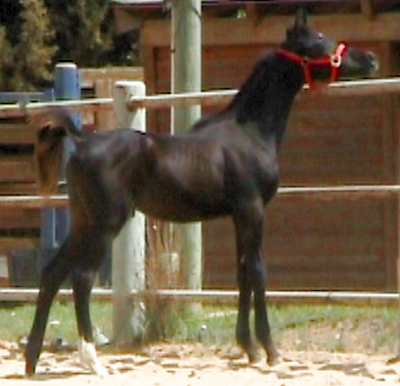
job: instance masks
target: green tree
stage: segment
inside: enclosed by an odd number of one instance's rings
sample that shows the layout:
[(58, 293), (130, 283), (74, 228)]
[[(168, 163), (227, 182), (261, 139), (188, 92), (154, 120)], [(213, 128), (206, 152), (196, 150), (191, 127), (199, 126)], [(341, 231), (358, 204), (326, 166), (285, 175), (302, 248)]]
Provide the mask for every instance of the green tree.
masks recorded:
[[(52, 76), (51, 61), (56, 49), (52, 43), (53, 37), (50, 27), (50, 19), (45, 6), (43, 0), (21, 0), (20, 4), (22, 7), (12, 27), (0, 26), (0, 49), (2, 53), (0, 60), (0, 87), (2, 91), (28, 91), (43, 88), (44, 84), (50, 81)], [(12, 32), (7, 37), (7, 30)]]
[(20, 36), (17, 44), (14, 49), (15, 71), (13, 79), (13, 85), (15, 90), (28, 90), (41, 88), (52, 79), (52, 59), (57, 48), (52, 44), (54, 35), (50, 27), (50, 19), (43, 0), (22, 0), (23, 9), (21, 13), (22, 23)]
[(130, 65), (133, 60), (138, 58), (137, 34), (129, 33), (122, 37), (114, 35), (113, 17), (108, 0), (0, 0), (0, 48), (1, 52), (0, 61), (0, 91), (25, 91), (43, 89), (52, 79), (55, 64), (60, 61), (72, 61), (80, 67), (100, 67), (108, 65)]
[(56, 32), (56, 41), (59, 49), (55, 57), (55, 61), (62, 61), (69, 60), (74, 62), (80, 67), (97, 67), (107, 64), (108, 58), (108, 54), (113, 46), (113, 38), (112, 22), (110, 14), (109, 0), (47, 0), (47, 5), (51, 13), (52, 23)]
[(13, 57), (11, 47), (9, 42), (6, 36), (6, 28), (0, 25), (0, 53), (1, 51), (0, 60), (0, 90), (6, 90), (10, 89), (10, 75), (13, 61)]

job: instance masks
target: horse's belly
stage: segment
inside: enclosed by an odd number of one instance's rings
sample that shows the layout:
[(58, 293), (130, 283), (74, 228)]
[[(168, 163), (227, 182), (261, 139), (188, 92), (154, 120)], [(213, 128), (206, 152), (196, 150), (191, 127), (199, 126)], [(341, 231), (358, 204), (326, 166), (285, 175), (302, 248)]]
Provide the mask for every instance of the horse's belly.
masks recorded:
[(230, 205), (222, 198), (220, 193), (214, 192), (204, 192), (201, 194), (193, 195), (187, 192), (177, 191), (160, 187), (154, 188), (150, 191), (148, 190), (137, 197), (135, 204), (135, 208), (144, 213), (156, 218), (168, 221), (177, 222), (183, 222), (200, 221), (230, 214)]

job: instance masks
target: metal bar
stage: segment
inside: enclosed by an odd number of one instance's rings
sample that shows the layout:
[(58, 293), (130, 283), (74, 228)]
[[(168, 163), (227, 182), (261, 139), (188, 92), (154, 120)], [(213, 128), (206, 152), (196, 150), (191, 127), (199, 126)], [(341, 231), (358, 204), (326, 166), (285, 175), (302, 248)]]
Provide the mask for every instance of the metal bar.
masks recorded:
[(97, 111), (102, 109), (113, 110), (113, 98), (90, 98), (92, 99), (76, 100), (55, 101), (49, 102), (41, 102), (29, 103), (23, 106), (16, 104), (8, 104), (0, 105), (0, 116), (5, 116), (10, 117), (15, 116), (19, 116), (26, 111), (35, 110), (39, 111), (48, 108), (55, 107), (59, 107), (71, 109), (83, 112), (86, 111)]
[[(148, 109), (164, 108), (200, 104), (204, 106), (209, 105), (214, 105), (220, 103), (227, 103), (233, 96), (237, 94), (238, 90), (220, 90), (214, 91), (196, 93), (172, 94), (149, 96), (142, 98), (132, 98), (127, 102), (129, 110), (141, 107)], [(388, 79), (381, 79), (354, 81), (338, 82), (332, 83), (327, 87), (323, 87), (317, 90), (310, 91), (308, 86), (304, 86), (304, 90), (323, 95), (347, 96), (362, 95), (377, 95), (391, 93), (400, 93), (400, 78), (390, 78)]]
[[(366, 196), (379, 196), (397, 193), (400, 191), (400, 185), (351, 185), (347, 186), (299, 187), (280, 187), (278, 190), (278, 194), (283, 196), (296, 195), (296, 197), (307, 194), (311, 194), (315, 197), (321, 194), (334, 196), (343, 195), (354, 195), (358, 197), (361, 195)], [(54, 195), (48, 197), (42, 196), (0, 196), (0, 208), (16, 207), (29, 208), (39, 208), (49, 206), (64, 207), (68, 205), (68, 195), (64, 194)]]
[[(265, 295), (270, 303), (321, 303), (350, 304), (354, 305), (359, 304), (365, 305), (370, 303), (397, 306), (400, 297), (398, 293), (382, 293), (360, 292), (332, 291), (266, 291)], [(234, 305), (238, 302), (239, 291), (201, 290), (191, 290), (163, 289), (165, 290), (145, 291), (132, 290), (131, 295), (131, 300), (139, 300), (148, 299), (152, 297), (158, 297), (166, 301), (187, 302), (195, 302), (209, 304)], [(39, 292), (39, 289), (0, 289), (0, 301), (29, 302), (35, 302)], [(111, 301), (113, 291), (109, 289), (94, 288), (91, 294), (92, 299), (96, 301)], [(66, 301), (73, 301), (73, 292), (69, 289), (61, 289), (57, 295), (57, 300)]]
[(128, 109), (133, 109), (142, 108), (151, 109), (170, 108), (171, 106), (180, 107), (200, 104), (203, 106), (207, 106), (225, 103), (230, 100), (237, 94), (238, 90), (217, 90), (219, 91), (197, 92), (177, 94), (164, 94), (151, 96), (147, 96), (143, 98), (133, 97), (128, 102)]
[[(163, 108), (167, 108), (173, 106), (184, 106), (196, 104), (209, 105), (214, 105), (220, 103), (225, 103), (237, 94), (238, 90), (218, 90), (208, 92), (194, 93), (157, 95), (144, 97), (133, 97), (127, 102), (129, 109), (139, 108), (143, 107), (148, 109)], [(365, 80), (357, 81), (336, 82), (329, 85), (318, 90), (308, 91), (324, 95), (346, 96), (363, 95), (377, 95), (391, 93), (400, 93), (400, 78), (396, 78)], [(21, 114), (25, 109), (30, 110), (38, 110), (50, 107), (61, 107), (75, 109), (79, 111), (83, 111), (113, 108), (113, 98), (94, 98), (77, 101), (64, 101), (41, 103), (28, 103), (22, 110), (20, 105), (14, 104), (0, 105), (0, 115)], [(307, 91), (307, 85), (303, 88)]]
[(379, 198), (386, 197), (389, 195), (398, 194), (400, 190), (400, 185), (350, 185), (348, 186), (326, 186), (320, 187), (316, 186), (314, 187), (282, 187), (278, 188), (278, 197), (287, 198), (291, 198), (307, 200), (311, 200), (330, 201), (336, 199), (345, 197), (348, 199), (359, 199), (360, 197), (367, 198)]
[[(400, 93), (400, 78), (394, 77), (395, 78), (362, 80), (358, 81), (335, 82), (330, 84), (329, 87), (324, 87), (316, 91), (324, 95), (346, 96), (361, 95), (376, 95), (392, 93)], [(310, 91), (314, 93), (314, 90)]]
[(281, 187), (278, 189), (278, 193), (285, 194), (308, 193), (345, 193), (368, 192), (396, 192), (400, 191), (400, 185), (344, 185), (342, 186), (326, 186), (304, 187)]

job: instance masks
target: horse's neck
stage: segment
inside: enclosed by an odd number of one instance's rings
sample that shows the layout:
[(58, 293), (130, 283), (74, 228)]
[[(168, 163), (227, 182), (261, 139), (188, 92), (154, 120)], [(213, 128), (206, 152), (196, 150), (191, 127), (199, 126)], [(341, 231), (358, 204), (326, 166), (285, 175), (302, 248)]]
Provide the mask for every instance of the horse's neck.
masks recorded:
[(235, 113), (237, 121), (243, 125), (253, 127), (264, 140), (269, 142), (273, 140), (278, 148), (283, 138), (288, 117), (295, 95), (301, 88), (303, 84), (303, 77), (300, 66), (276, 55), (270, 55), (260, 62), (234, 99), (230, 107)]

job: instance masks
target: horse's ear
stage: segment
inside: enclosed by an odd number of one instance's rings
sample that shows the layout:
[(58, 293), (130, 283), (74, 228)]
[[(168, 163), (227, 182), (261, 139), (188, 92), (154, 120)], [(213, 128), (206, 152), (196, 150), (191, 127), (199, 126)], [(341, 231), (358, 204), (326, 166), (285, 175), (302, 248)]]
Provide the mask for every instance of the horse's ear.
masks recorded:
[(299, 8), (296, 14), (295, 23), (295, 27), (306, 26), (307, 24), (307, 14), (304, 8), (302, 7), (300, 8)]

